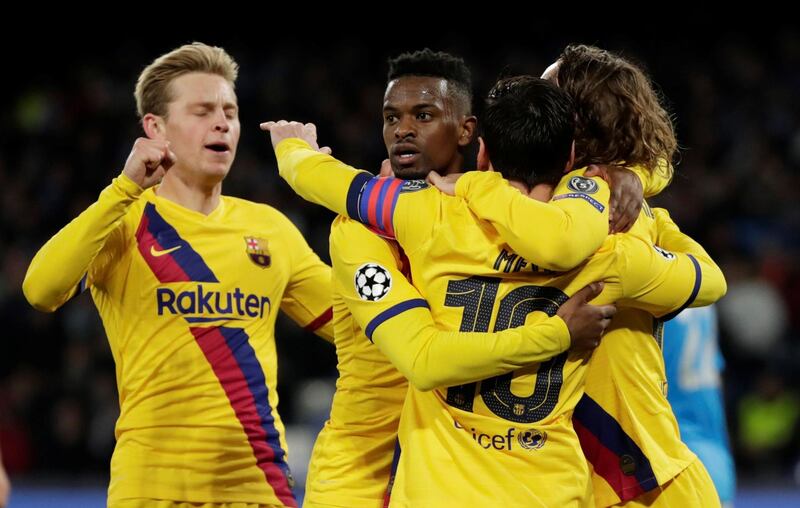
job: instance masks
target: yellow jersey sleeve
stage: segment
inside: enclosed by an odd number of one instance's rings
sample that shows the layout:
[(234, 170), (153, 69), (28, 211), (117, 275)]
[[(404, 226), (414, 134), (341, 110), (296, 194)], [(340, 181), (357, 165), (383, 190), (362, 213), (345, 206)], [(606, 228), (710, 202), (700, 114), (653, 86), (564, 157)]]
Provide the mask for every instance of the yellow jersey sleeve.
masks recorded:
[(696, 307), (709, 305), (720, 299), (727, 291), (727, 285), (724, 275), (719, 267), (700, 244), (687, 235), (683, 234), (671, 218), (667, 210), (660, 208), (653, 208), (652, 212), (654, 216), (658, 233), (657, 244), (661, 247), (670, 251), (683, 253), (692, 257), (700, 267), (702, 278), (694, 298), (687, 306)]
[(76, 294), (94, 284), (101, 283), (108, 266), (122, 246), (122, 236), (120, 232), (125, 214), (144, 190), (126, 175), (122, 174), (100, 193), (99, 199), (51, 238), (35, 255), (28, 269), (23, 284), (23, 291), (28, 301), (39, 310), (53, 312)]
[(281, 309), (293, 320), (307, 330), (315, 333), (327, 341), (333, 343), (332, 304), (332, 283), (330, 267), (321, 261), (318, 256), (307, 243), (298, 229), (285, 216), (276, 214), (283, 223), (281, 228), (293, 254), (291, 274), (281, 302)]
[(422, 180), (403, 180), (395, 178), (380, 178), (347, 165), (328, 155), (313, 150), (306, 142), (297, 138), (288, 138), (277, 145), (276, 152), (280, 174), (300, 197), (365, 224), (375, 233), (390, 238), (397, 238), (404, 247), (410, 250), (428, 240), (436, 218), (440, 212), (442, 195)]
[(407, 279), (400, 267), (407, 269), (408, 260), (391, 243), (373, 234), (362, 225), (339, 216), (332, 227), (330, 242), (334, 276), (343, 289), (342, 297), (357, 323), (403, 375), (419, 390), (467, 383), (506, 373), (550, 358), (568, 349), (570, 342), (569, 332), (563, 320), (556, 316), (534, 325), (510, 329), (494, 333), (451, 332), (440, 330), (435, 326), (428, 304)]
[(288, 183), (297, 194), (309, 201), (322, 206), (339, 214), (349, 216), (357, 219), (359, 190), (374, 176), (366, 171), (358, 170), (339, 161), (331, 156), (314, 150), (304, 141), (298, 138), (290, 138), (282, 141), (275, 148), (280, 176)]
[(698, 256), (697, 243), (678, 232), (680, 236), (689, 239), (670, 243), (674, 250), (669, 250), (638, 236), (629, 234), (617, 235), (615, 248), (618, 258), (620, 298), (617, 300), (620, 305), (642, 309), (660, 318), (669, 319), (688, 306), (701, 304), (706, 305), (715, 301), (724, 295), (724, 279), (718, 267), (707, 256)]
[(563, 178), (555, 190), (553, 200), (545, 203), (531, 199), (514, 188), (497, 172), (469, 172), (462, 176), (456, 184), (456, 195), (465, 199), (470, 209), (478, 218), (490, 222), (514, 251), (542, 268), (558, 271), (568, 271), (581, 263), (601, 246), (608, 233), (608, 203), (610, 195), (608, 186), (600, 177), (584, 178), (582, 169), (570, 173)]
[(659, 194), (671, 183), (673, 172), (673, 166), (665, 159), (659, 159), (655, 170), (650, 170), (642, 165), (636, 165), (627, 167), (638, 176), (643, 186), (644, 197), (648, 198)]

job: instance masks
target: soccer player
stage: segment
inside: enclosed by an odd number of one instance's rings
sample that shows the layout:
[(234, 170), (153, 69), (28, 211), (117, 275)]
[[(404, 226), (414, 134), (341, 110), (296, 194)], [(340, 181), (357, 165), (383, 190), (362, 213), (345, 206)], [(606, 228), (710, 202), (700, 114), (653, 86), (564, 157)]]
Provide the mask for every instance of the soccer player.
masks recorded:
[[(724, 293), (724, 278), (702, 248), (676, 230), (667, 216), (658, 215), (662, 223), (661, 247), (678, 246), (682, 252), (669, 253), (648, 240), (632, 234), (608, 236), (600, 250), (578, 269), (560, 274), (531, 264), (520, 249), (513, 250), (500, 233), (484, 221), (476, 221), (465, 202), (424, 187), (413, 192), (391, 193), (396, 181), (374, 179), (317, 151), (315, 135), (299, 123), (269, 125), (282, 176), (304, 197), (363, 221), (384, 235), (396, 237), (411, 261), (412, 280), (430, 304), (437, 324), (463, 330), (498, 330), (543, 319), (588, 281), (605, 277), (606, 289), (597, 301), (618, 301), (662, 316), (687, 304), (710, 304)], [(569, 418), (582, 393), (587, 354), (564, 353), (540, 364), (475, 383), (424, 392), (411, 388), (406, 399), (400, 426), (400, 462), (391, 506), (488, 505), (527, 506), (583, 506), (592, 500), (589, 471)], [(569, 98), (552, 84), (534, 77), (501, 81), (491, 92), (483, 122), (486, 136), (479, 155), (479, 166), (493, 167), (493, 145), (497, 151), (498, 169), (512, 181), (512, 185), (532, 197), (548, 200), (564, 169), (570, 169), (574, 114)], [(555, 200), (572, 200), (607, 218), (608, 187), (601, 180), (585, 178), (582, 169), (568, 174), (557, 186)], [(521, 204), (506, 202), (495, 205), (514, 214)], [(530, 240), (525, 250), (536, 251), (535, 241)], [(549, 169), (531, 174), (530, 167)]]
[[(576, 166), (621, 164), (635, 165), (651, 176), (643, 179), (645, 196), (650, 197), (659, 193), (670, 183), (673, 173), (671, 159), (678, 147), (670, 115), (664, 108), (646, 73), (636, 65), (618, 55), (596, 47), (584, 45), (569, 45), (562, 52), (558, 59), (544, 71), (542, 77), (551, 80), (566, 91), (575, 103), (577, 117), (575, 138)], [(630, 225), (624, 220), (615, 226), (617, 230), (628, 229)]]
[[(645, 314), (628, 315), (631, 311), (622, 309), (612, 324), (601, 346), (592, 357), (587, 375), (586, 394), (575, 410), (574, 420), (585, 453), (592, 465), (596, 506), (626, 505), (671, 506), (713, 505), (717, 497), (713, 484), (703, 465), (681, 440), (676, 421), (666, 397), (667, 380), (661, 351), (660, 322)], [(613, 53), (591, 46), (571, 45), (564, 50), (557, 61), (542, 76), (551, 79), (572, 97), (576, 110), (575, 152), (577, 164), (636, 164), (651, 176), (645, 182), (645, 195), (655, 194), (668, 184), (672, 173), (671, 160), (677, 144), (669, 114), (664, 110), (646, 74), (637, 66)], [(508, 190), (500, 186), (488, 192), (475, 186), (491, 177), (468, 173), (457, 180), (454, 193), (468, 201), (472, 213), (483, 219), (509, 222), (513, 217), (491, 208), (491, 203), (507, 200)], [(655, 218), (647, 206), (631, 229), (632, 233), (656, 241), (658, 234)], [(648, 330), (656, 340), (642, 340), (643, 332)], [(517, 211), (516, 218), (523, 221), (527, 213)], [(510, 246), (516, 246), (514, 236), (508, 236)], [(629, 228), (623, 223), (617, 230)], [(447, 183), (452, 187), (453, 175)]]
[[(584, 451), (592, 464), (596, 504), (601, 507), (622, 504), (626, 506), (712, 506), (719, 502), (713, 484), (702, 463), (681, 440), (678, 426), (667, 399), (667, 380), (661, 348), (661, 323), (642, 314), (638, 323), (642, 330), (651, 329), (655, 339), (642, 341), (629, 325), (628, 311), (622, 311), (609, 328), (606, 344), (594, 354), (587, 374), (586, 395), (576, 409), (574, 418)], [(642, 69), (618, 55), (592, 46), (570, 45), (563, 50), (557, 61), (546, 70), (544, 76), (552, 80), (573, 98), (577, 112), (576, 151), (580, 164), (625, 162), (640, 164), (663, 177), (651, 181), (666, 183), (673, 170), (669, 164), (677, 145), (672, 123), (649, 79)], [(636, 222), (631, 231), (644, 237), (656, 238), (659, 233), (654, 220), (646, 215)], [(647, 195), (661, 190), (654, 187)]]
[[(587, 307), (584, 302), (595, 294), (580, 293), (559, 309), (558, 315), (531, 327), (488, 333), (448, 332), (436, 329), (426, 302), (407, 280), (409, 263), (395, 242), (379, 237), (356, 221), (340, 215), (332, 226), (330, 244), (334, 273), (334, 323), (339, 375), (330, 417), (316, 441), (309, 467), (304, 504), (307, 508), (328, 507), (381, 507), (388, 490), (400, 414), (408, 383), (421, 390), (466, 383), (504, 373), (555, 356), (570, 347), (580, 350), (583, 337), (592, 341), (597, 337), (582, 333), (580, 326), (603, 324), (608, 309)], [(476, 120), (471, 114), (471, 84), (468, 69), (462, 60), (445, 53), (426, 50), (401, 55), (391, 60), (384, 106), (386, 118), (384, 136), (395, 175), (408, 180), (426, 176), (428, 168), (446, 172), (463, 169), (463, 149), (472, 139)], [(602, 238), (607, 225), (593, 214), (586, 221), (574, 220), (577, 227), (594, 222)], [(589, 254), (594, 246), (576, 242), (575, 249)], [(382, 351), (399, 360), (393, 367)], [(408, 353), (402, 356), (392, 352), (399, 347)], [(403, 115), (401, 123), (390, 121)], [(569, 331), (560, 323), (563, 317)]]
[(279, 307), (301, 326), (331, 338), (330, 268), (321, 262), (292, 223), (275, 208), (221, 195), (222, 182), (234, 161), (240, 132), (237, 98), (233, 88), (239, 66), (223, 49), (194, 42), (156, 58), (139, 76), (134, 95), (145, 136), (136, 140), (120, 176), (101, 192), (98, 200), (50, 239), (34, 257), (22, 286), (27, 300), (39, 310), (53, 312), (76, 294), (89, 289), (103, 321), (115, 361), (121, 413), (116, 426), (108, 500), (109, 507), (216, 506), (243, 502), (250, 506), (297, 506), (287, 463), (284, 428), (277, 411), (277, 362), (273, 332)]
[(735, 469), (730, 450), (722, 395), (720, 374), (723, 368), (724, 360), (719, 350), (717, 316), (715, 306), (687, 309), (665, 324), (663, 347), (664, 360), (669, 388), (667, 396), (678, 423), (682, 440), (702, 461), (713, 481), (723, 506), (732, 505), (735, 492)]

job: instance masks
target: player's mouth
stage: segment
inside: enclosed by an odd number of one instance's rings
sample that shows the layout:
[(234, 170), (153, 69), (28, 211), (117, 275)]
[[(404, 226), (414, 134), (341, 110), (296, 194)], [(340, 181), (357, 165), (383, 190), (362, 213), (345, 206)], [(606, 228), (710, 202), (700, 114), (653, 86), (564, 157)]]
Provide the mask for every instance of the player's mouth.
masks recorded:
[(402, 143), (393, 145), (391, 155), (392, 161), (396, 167), (407, 167), (415, 165), (421, 156), (419, 149), (415, 145), (408, 143)]
[(230, 145), (224, 142), (216, 142), (214, 143), (206, 144), (205, 149), (213, 152), (219, 154), (230, 154), (231, 150)]

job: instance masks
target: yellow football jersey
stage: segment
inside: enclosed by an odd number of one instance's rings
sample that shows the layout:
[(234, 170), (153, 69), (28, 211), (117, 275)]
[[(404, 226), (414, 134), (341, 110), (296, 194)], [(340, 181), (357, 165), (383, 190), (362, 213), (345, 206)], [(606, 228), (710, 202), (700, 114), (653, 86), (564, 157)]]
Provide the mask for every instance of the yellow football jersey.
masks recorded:
[[(406, 395), (408, 382), (364, 333), (365, 326), (359, 325), (342, 297), (343, 285), (350, 291), (359, 283), (354, 273), (349, 273), (346, 281), (335, 277), (333, 283), (333, 323), (339, 373), (329, 419), (316, 440), (309, 465), (304, 502), (306, 508), (331, 507), (351, 507), (382, 508), (389, 488), (401, 407)], [(361, 260), (359, 267), (365, 280), (361, 287), (361, 295), (367, 287), (371, 293), (350, 303), (361, 306), (371, 305), (376, 315), (402, 304), (408, 309), (428, 305), (405, 279), (402, 253), (395, 243), (377, 237), (356, 222), (363, 233), (354, 229), (336, 234), (343, 219), (339, 216), (333, 224), (330, 245), (332, 264), (336, 271), (337, 254), (344, 251), (357, 252)], [(373, 281), (379, 271), (383, 277), (380, 283)], [(366, 282), (366, 271), (371, 268), (370, 283)], [(374, 294), (370, 291), (378, 284), (382, 285)]]
[[(589, 363), (585, 395), (577, 405), (573, 420), (585, 454), (592, 468), (596, 506), (612, 506), (638, 497), (670, 481), (698, 459), (681, 440), (677, 422), (667, 399), (667, 382), (661, 346), (663, 321), (676, 315), (682, 308), (660, 319), (633, 309), (621, 308)], [(661, 249), (661, 254), (667, 257), (678, 251), (697, 251), (698, 247), (679, 231), (665, 210), (644, 208), (645, 220), (638, 220), (632, 233), (652, 239)], [(693, 290), (697, 292), (696, 303), (706, 303), (708, 299), (703, 290), (706, 281), (696, 280)]]
[[(621, 307), (605, 335), (605, 339), (592, 357), (587, 375), (586, 393), (577, 406), (573, 421), (585, 454), (592, 468), (596, 506), (609, 506), (630, 500), (665, 484), (692, 463), (697, 458), (681, 440), (676, 420), (666, 398), (666, 376), (661, 347), (661, 324), (678, 312), (659, 320), (640, 310)], [(464, 197), (475, 215), (494, 224), (511, 246), (523, 253), (526, 239), (524, 232), (513, 232), (518, 224), (535, 224), (537, 208), (493, 174), (489, 173), (464, 174), (456, 185), (456, 195)], [(693, 252), (700, 247), (681, 234), (665, 210), (653, 210), (645, 203), (641, 214), (629, 233), (666, 249), (662, 255), (669, 256), (668, 251)], [(645, 190), (660, 190), (666, 180), (655, 175), (648, 175), (639, 168), (637, 172), (645, 183)], [(555, 193), (556, 198), (564, 195), (563, 183)], [(497, 207), (494, 203), (510, 203), (505, 207)]]
[[(338, 359), (339, 377), (330, 417), (318, 438), (312, 455), (306, 489), (305, 507), (382, 506), (391, 483), (396, 447), (397, 429), (407, 386), (406, 375), (416, 387), (423, 389), (475, 381), (488, 376), (504, 373), (563, 352), (569, 347), (569, 333), (560, 317), (552, 317), (537, 326), (484, 334), (449, 332), (437, 329), (425, 301), (407, 279), (408, 261), (395, 242), (378, 237), (358, 222), (340, 216), (333, 223), (330, 242), (334, 279), (334, 324)], [(403, 374), (393, 367), (389, 360), (398, 366)]]
[(288, 219), (273, 208), (222, 195), (218, 208), (206, 216), (158, 196), (153, 188), (143, 191), (123, 174), (101, 193), (99, 200), (59, 232), (35, 255), (23, 284), (27, 298), (38, 308), (53, 311), (81, 288), (89, 288), (101, 316), (115, 361), (121, 413), (116, 425), (117, 444), (112, 458), (108, 505), (124, 499), (151, 498), (193, 502), (243, 502), (296, 506), (287, 462), (284, 429), (277, 412), (277, 362), (273, 329), (279, 307), (300, 324), (331, 337), (330, 269), (320, 261)]
[[(697, 459), (680, 438), (677, 423), (666, 398), (666, 377), (661, 347), (661, 324), (677, 312), (660, 320), (640, 310), (621, 307), (605, 335), (605, 339), (593, 356), (588, 370), (586, 393), (577, 406), (573, 421), (585, 454), (592, 468), (596, 506), (609, 506), (630, 500), (665, 484)], [(474, 215), (495, 225), (512, 247), (524, 250), (526, 237), (522, 232), (513, 232), (517, 224), (535, 224), (537, 208), (531, 206), (528, 199), (520, 199), (521, 194), (500, 181), (497, 175), (489, 173), (464, 174), (456, 186), (456, 195), (464, 197)], [(665, 210), (651, 210), (645, 202), (641, 215), (629, 233), (666, 249), (662, 255), (669, 256), (667, 251), (692, 252), (699, 247), (682, 235)], [(649, 190), (660, 190), (664, 185), (648, 183), (640, 167), (638, 173)], [(555, 193), (556, 198), (564, 195), (563, 184)], [(494, 203), (510, 203), (505, 207), (496, 207)], [(657, 175), (650, 175), (651, 182), (658, 182)]]
[[(649, 241), (634, 235), (618, 235), (606, 239), (598, 253), (578, 269), (565, 273), (547, 272), (510, 248), (494, 227), (476, 219), (462, 199), (444, 196), (421, 181), (403, 182), (393, 179), (374, 179), (313, 150), (299, 140), (284, 140), (277, 148), (280, 172), (300, 195), (363, 221), (382, 234), (396, 237), (411, 261), (413, 282), (430, 305), (435, 321), (446, 328), (467, 331), (501, 330), (553, 316), (560, 304), (586, 284), (602, 278), (608, 284), (597, 302), (622, 302), (661, 315), (685, 305), (694, 298), (717, 299), (724, 287), (721, 273), (700, 248), (695, 255), (664, 253)], [(586, 358), (564, 353), (540, 364), (481, 381), (428, 392), (411, 389), (404, 407), (400, 429), (401, 458), (391, 506), (492, 505), (525, 506), (581, 506), (589, 501), (591, 493), (587, 466), (571, 423), (571, 413), (583, 392)], [(584, 178), (579, 171), (566, 176), (554, 199), (579, 206), (607, 221), (608, 188), (601, 180)], [(549, 240), (549, 230), (529, 230), (540, 244)], [(528, 239), (526, 249), (536, 250), (536, 241)], [(508, 203), (494, 203), (499, 209)]]

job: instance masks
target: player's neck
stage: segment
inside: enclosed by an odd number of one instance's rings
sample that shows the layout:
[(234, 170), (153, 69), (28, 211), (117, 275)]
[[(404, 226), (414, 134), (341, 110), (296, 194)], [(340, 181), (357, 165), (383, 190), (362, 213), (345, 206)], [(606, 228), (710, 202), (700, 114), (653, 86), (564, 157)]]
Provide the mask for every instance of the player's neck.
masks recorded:
[(196, 211), (205, 215), (209, 214), (217, 208), (220, 200), (222, 181), (212, 184), (203, 185), (186, 178), (177, 172), (169, 171), (167, 173), (156, 191), (159, 196), (174, 202), (188, 209)]
[(519, 180), (513, 179), (509, 179), (508, 181), (510, 185), (520, 191), (523, 195), (528, 195), (530, 190), (526, 183)]
[(508, 181), (511, 186), (519, 190), (523, 194), (533, 199), (544, 202), (550, 201), (554, 189), (553, 185), (546, 183), (540, 183), (531, 188), (524, 182), (519, 180), (511, 179)]
[(544, 202), (548, 202), (552, 197), (554, 186), (550, 184), (546, 183), (540, 183), (531, 188), (528, 196), (533, 199)]
[(464, 159), (459, 151), (447, 165), (446, 167), (436, 171), (443, 175), (455, 173), (461, 173), (465, 171), (464, 164)]

